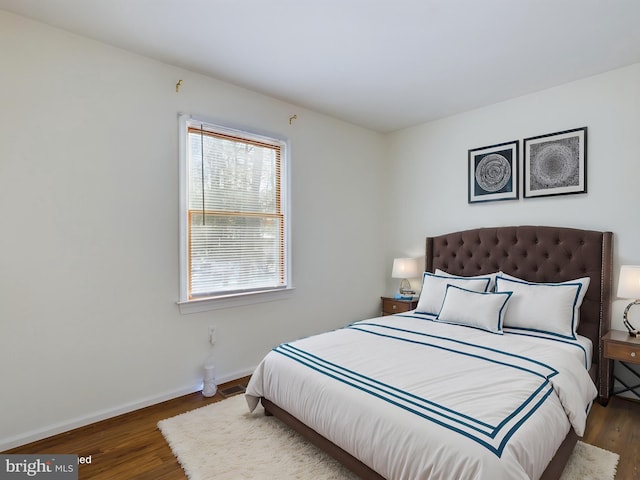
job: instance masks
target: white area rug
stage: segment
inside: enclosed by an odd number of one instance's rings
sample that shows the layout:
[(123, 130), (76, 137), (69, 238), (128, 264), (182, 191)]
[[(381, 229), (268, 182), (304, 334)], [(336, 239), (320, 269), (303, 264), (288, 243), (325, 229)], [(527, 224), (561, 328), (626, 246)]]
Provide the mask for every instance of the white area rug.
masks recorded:
[[(261, 406), (253, 413), (249, 413), (244, 395), (237, 395), (226, 400), (161, 421), (158, 426), (190, 480), (281, 479), (297, 479), (356, 480), (356, 476), (291, 430), (274, 417), (266, 417)], [(619, 455), (584, 443), (578, 442), (563, 474), (562, 480), (614, 480)]]

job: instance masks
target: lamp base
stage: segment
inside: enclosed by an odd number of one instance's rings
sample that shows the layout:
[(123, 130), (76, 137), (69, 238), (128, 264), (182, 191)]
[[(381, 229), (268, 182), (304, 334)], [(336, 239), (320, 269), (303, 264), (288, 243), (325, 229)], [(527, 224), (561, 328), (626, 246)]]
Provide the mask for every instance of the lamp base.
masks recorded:
[(636, 336), (640, 335), (640, 331), (636, 329), (631, 324), (628, 320), (628, 313), (631, 307), (631, 306), (635, 305), (640, 304), (640, 300), (636, 300), (633, 302), (629, 303), (625, 309), (623, 316), (623, 322), (628, 331), (630, 336), (636, 337)]
[(400, 295), (405, 296), (411, 296), (415, 295), (415, 291), (411, 289), (411, 286), (409, 281), (406, 278), (401, 281), (399, 289)]

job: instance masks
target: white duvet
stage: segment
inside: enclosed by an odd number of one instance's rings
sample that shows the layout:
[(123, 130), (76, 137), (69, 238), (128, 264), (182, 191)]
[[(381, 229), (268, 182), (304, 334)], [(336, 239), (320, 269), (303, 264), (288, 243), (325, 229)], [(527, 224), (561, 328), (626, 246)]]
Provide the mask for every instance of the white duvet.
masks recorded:
[(572, 426), (579, 436), (583, 434), (588, 411), (597, 391), (587, 372), (591, 351), (584, 341), (556, 341), (509, 333), (498, 335), (470, 328), (433, 322), (428, 316), (409, 314), (381, 317), (355, 323), (345, 328), (281, 345), (269, 353), (257, 367), (247, 387), (247, 400), (252, 411), (262, 396), (269, 399), (388, 479), (538, 479)]

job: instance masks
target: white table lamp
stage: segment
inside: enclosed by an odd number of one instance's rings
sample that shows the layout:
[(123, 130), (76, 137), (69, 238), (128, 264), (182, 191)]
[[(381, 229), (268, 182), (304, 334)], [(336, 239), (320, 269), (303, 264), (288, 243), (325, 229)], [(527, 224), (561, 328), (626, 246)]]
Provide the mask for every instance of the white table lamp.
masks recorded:
[(415, 291), (412, 290), (408, 279), (420, 276), (420, 270), (418, 264), (418, 259), (414, 258), (397, 258), (393, 260), (392, 277), (402, 279), (400, 284), (399, 291), (401, 295), (414, 295)]
[(637, 336), (640, 332), (631, 325), (628, 319), (628, 313), (631, 306), (640, 304), (640, 266), (622, 265), (620, 271), (619, 280), (618, 284), (617, 297), (628, 299), (634, 299), (634, 301), (628, 304), (624, 312), (623, 321), (631, 336)]

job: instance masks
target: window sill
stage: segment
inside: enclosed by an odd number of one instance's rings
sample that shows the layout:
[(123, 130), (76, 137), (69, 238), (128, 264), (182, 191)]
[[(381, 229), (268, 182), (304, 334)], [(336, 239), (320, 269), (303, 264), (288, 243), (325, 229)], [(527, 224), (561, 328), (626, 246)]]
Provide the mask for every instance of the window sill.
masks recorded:
[(201, 299), (176, 302), (180, 309), (181, 314), (189, 314), (234, 307), (262, 303), (287, 299), (295, 289), (294, 287), (290, 287), (283, 289), (278, 289), (247, 293), (224, 295)]

